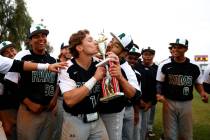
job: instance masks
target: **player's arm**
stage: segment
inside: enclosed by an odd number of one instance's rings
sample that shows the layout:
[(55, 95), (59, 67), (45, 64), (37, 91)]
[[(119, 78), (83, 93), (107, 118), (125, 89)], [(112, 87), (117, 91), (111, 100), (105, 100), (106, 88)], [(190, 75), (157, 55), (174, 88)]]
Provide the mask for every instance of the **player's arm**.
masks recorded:
[(122, 88), (122, 89), (125, 94), (131, 101), (131, 102), (135, 102), (140, 99), (141, 95), (141, 92), (132, 86), (128, 81), (123, 75), (121, 71), (121, 67), (120, 67), (119, 63), (114, 63), (110, 68), (109, 70), (110, 74), (112, 77), (116, 77), (116, 79), (117, 79), (119, 83)]
[(201, 97), (203, 102), (208, 103), (208, 95), (205, 91), (202, 84), (197, 84), (199, 83), (195, 84), (195, 87), (198, 92), (199, 93)]
[(202, 79), (204, 81), (202, 81), (204, 89), (209, 95), (210, 93), (210, 66), (208, 66), (204, 72)]
[(203, 85), (205, 91), (209, 94), (210, 94), (210, 84), (204, 82)]
[(60, 83), (59, 83), (61, 91), (62, 91), (65, 103), (70, 107), (72, 107), (79, 103), (80, 102), (89, 95), (92, 88), (93, 88), (97, 81), (103, 80), (102, 79), (105, 75), (105, 68), (103, 67), (98, 67), (93, 77), (92, 77), (83, 85), (79, 87), (77, 87), (75, 81), (69, 78), (69, 77), (67, 73), (63, 71), (61, 71), (61, 74), (59, 76)]
[(65, 62), (56, 63), (52, 64), (48, 64), (47, 62), (47, 64), (37, 63), (33, 63), (24, 61), (23, 68), (24, 71), (28, 71), (39, 70), (48, 70), (54, 72), (58, 72), (59, 70), (59, 68), (63, 68), (67, 65), (66, 64)]

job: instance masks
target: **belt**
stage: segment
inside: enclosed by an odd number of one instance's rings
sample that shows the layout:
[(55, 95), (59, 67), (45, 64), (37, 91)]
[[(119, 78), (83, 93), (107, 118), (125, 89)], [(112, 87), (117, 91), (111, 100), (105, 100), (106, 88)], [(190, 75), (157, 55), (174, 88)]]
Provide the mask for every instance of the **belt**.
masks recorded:
[(82, 118), (87, 114), (81, 113), (72, 113), (68, 112), (73, 116), (79, 117)]

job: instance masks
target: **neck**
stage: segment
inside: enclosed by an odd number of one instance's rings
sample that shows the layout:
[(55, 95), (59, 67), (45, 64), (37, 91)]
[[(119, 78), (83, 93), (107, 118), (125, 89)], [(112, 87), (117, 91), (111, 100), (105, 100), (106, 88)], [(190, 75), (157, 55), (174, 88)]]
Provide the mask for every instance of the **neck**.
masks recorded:
[(38, 55), (44, 55), (45, 54), (45, 50), (34, 50), (33, 48), (33, 52)]
[(187, 57), (182, 56), (180, 57), (174, 57), (175, 62), (180, 63), (181, 63), (185, 62), (186, 58)]
[(78, 56), (80, 57), (75, 59), (78, 65), (79, 65), (86, 70), (90, 67), (92, 61), (92, 57), (84, 57)]
[(153, 64), (153, 62), (149, 63), (145, 63), (143, 60), (142, 64), (145, 66), (152, 66)]

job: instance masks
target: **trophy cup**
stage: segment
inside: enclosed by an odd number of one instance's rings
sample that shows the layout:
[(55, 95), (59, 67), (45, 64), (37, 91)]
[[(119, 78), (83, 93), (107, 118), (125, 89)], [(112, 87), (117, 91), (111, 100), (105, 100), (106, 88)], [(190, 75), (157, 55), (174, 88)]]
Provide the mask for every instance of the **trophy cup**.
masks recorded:
[(120, 90), (118, 81), (115, 77), (111, 77), (109, 73), (109, 66), (113, 65), (113, 62), (109, 59), (111, 58), (106, 58), (106, 51), (107, 45), (106, 41), (107, 39), (104, 34), (105, 33), (101, 33), (99, 38), (97, 42), (98, 42), (99, 50), (99, 51), (102, 56), (103, 60), (95, 66), (97, 67), (103, 65), (105, 66), (106, 70), (106, 76), (103, 78), (102, 83), (102, 87), (103, 97), (99, 99), (101, 100), (99, 101), (105, 102), (109, 101), (124, 95)]

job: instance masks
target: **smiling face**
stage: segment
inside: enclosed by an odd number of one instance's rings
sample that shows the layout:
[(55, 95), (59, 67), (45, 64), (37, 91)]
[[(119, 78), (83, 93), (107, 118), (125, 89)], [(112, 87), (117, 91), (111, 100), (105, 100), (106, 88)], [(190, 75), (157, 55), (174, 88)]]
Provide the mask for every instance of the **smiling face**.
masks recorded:
[(176, 44), (172, 46), (173, 57), (177, 58), (182, 57), (184, 57), (185, 52), (189, 49), (188, 48), (182, 45), (178, 45)]
[(62, 48), (60, 52), (61, 52), (61, 57), (64, 57), (66, 59), (70, 59), (71, 58), (71, 54), (69, 48), (70, 47), (64, 47), (66, 48)]
[(34, 35), (33, 35), (30, 40), (30, 45), (31, 45), (34, 52), (35, 53), (41, 55), (45, 53), (45, 51), (47, 44), (47, 35), (43, 33), (39, 33)]
[(2, 53), (3, 56), (6, 57), (10, 58), (14, 58), (17, 53), (17, 50), (12, 46), (5, 48), (3, 52)]

